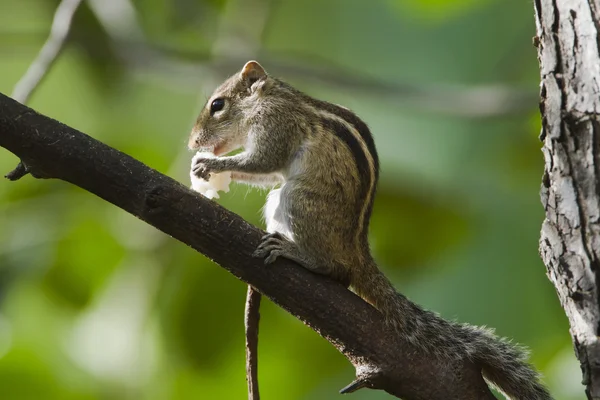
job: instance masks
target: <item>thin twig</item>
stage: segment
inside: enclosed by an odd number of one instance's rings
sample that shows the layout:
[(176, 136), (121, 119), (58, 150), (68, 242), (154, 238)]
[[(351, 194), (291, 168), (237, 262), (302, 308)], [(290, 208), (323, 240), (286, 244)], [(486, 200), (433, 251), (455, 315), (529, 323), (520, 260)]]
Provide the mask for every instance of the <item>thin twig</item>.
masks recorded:
[(352, 393), (362, 388), (367, 387), (368, 384), (369, 383), (362, 379), (356, 379), (345, 387), (340, 390), (339, 393), (342, 394), (347, 394)]
[(26, 166), (21, 162), (19, 162), (15, 169), (11, 171), (5, 175), (5, 178), (12, 181), (15, 181), (23, 177), (29, 173), (29, 172)]
[(29, 98), (47, 74), (50, 69), (63, 49), (70, 30), (72, 19), (82, 0), (62, 0), (55, 13), (50, 33), (48, 38), (38, 55), (25, 74), (16, 85), (12, 94), (13, 99), (25, 104)]
[(246, 357), (246, 378), (248, 386), (248, 400), (260, 400), (258, 382), (258, 337), (260, 314), (259, 312), (262, 295), (251, 286), (248, 285), (245, 310), (245, 317)]

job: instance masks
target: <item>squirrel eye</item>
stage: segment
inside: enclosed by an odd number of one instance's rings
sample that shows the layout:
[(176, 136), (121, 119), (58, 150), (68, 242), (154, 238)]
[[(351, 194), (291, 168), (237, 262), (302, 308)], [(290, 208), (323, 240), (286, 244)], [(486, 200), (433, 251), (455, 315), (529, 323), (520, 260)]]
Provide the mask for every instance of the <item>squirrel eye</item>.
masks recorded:
[(218, 98), (214, 100), (213, 101), (211, 104), (210, 112), (212, 116), (215, 112), (222, 110), (225, 104), (225, 103), (224, 99), (220, 98)]

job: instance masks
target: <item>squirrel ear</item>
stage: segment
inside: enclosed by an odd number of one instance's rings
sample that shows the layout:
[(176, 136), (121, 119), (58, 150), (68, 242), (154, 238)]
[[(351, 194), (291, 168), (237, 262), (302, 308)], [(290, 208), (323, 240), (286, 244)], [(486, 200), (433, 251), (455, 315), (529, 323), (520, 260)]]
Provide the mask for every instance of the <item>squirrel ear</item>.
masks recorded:
[(263, 67), (256, 61), (248, 61), (242, 69), (240, 73), (240, 77), (244, 80), (250, 80), (250, 85), (256, 81), (262, 78), (267, 76), (267, 74)]

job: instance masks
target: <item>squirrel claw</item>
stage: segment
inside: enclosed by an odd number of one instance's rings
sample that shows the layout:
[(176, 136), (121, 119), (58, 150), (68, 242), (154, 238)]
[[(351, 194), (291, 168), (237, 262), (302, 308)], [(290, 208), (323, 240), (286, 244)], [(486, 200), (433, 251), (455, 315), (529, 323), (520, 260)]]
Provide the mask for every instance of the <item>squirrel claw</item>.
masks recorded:
[(266, 235), (261, 238), (261, 242), (257, 248), (257, 251), (262, 250), (267, 247), (271, 247), (275, 245), (283, 246), (283, 245), (286, 240), (280, 233), (276, 232), (275, 233), (271, 233)]
[(201, 162), (197, 162), (192, 169), (192, 171), (197, 178), (203, 179), (207, 181), (209, 180), (211, 175), (209, 169), (206, 164), (205, 164)]
[(261, 242), (254, 253), (253, 252), (253, 257), (262, 258), (266, 257), (264, 263), (267, 264), (272, 264), (280, 256), (284, 256), (286, 253), (286, 248), (288, 244), (289, 246), (289, 241), (283, 237), (280, 233), (276, 232), (265, 235), (261, 238)]
[(201, 179), (208, 181), (211, 176), (211, 172), (215, 172), (215, 160), (217, 159), (211, 158), (203, 158), (199, 157), (194, 160), (194, 164), (192, 168), (194, 175)]
[(268, 246), (262, 246), (262, 243), (252, 255), (253, 257), (260, 258), (265, 258), (264, 263), (267, 264), (272, 264), (279, 256), (284, 254), (282, 247), (280, 245), (272, 244)]
[(252, 257), (257, 258), (262, 258), (266, 257), (268, 252), (263, 250), (264, 249), (258, 249), (258, 248), (253, 252)]
[(273, 238), (277, 238), (281, 240), (285, 240), (284, 239), (281, 233), (277, 232), (271, 232), (273, 233), (269, 233), (261, 237), (261, 242), (263, 242), (269, 239)]
[(269, 255), (265, 260), (264, 262), (266, 265), (271, 264), (276, 261), (276, 260), (279, 256), (283, 254), (281, 250), (272, 250)]

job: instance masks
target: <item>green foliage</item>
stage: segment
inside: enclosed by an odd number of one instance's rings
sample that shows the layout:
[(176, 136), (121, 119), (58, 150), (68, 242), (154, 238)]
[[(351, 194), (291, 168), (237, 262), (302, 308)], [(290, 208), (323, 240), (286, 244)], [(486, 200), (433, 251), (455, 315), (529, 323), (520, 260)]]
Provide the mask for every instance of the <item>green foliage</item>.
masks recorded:
[[(210, 62), (215, 43), (228, 35), (231, 57), (248, 51), (238, 34), (264, 21), (259, 46), (272, 59), (351, 72), (359, 79), (375, 79), (393, 85), (411, 84), (427, 89), (424, 99), (405, 89), (392, 97), (359, 84), (345, 89), (308, 80), (279, 65), (269, 69), (313, 95), (353, 108), (371, 126), (381, 155), (382, 175), (370, 233), (375, 257), (404, 294), (447, 317), (495, 327), (499, 333), (531, 347), (534, 362), (544, 373), (558, 400), (583, 399), (579, 373), (571, 348), (567, 322), (536, 249), (543, 212), (538, 197), (543, 161), (538, 140), (539, 120), (535, 96), (539, 81), (533, 37), (532, 3), (519, 0), (381, 0), (377, 1), (343, 0), (310, 1), (140, 0), (132, 2), (149, 45), (189, 59)], [(245, 396), (243, 316), (244, 285), (197, 253), (90, 194), (62, 182), (37, 180), (27, 177), (16, 183), (0, 182), (0, 399), (166, 399), (241, 398)], [(33, 108), (124, 151), (187, 184), (190, 155), (184, 146), (197, 110), (218, 81), (199, 68), (186, 75), (140, 53), (138, 63), (125, 62), (106, 29), (85, 2), (76, 17), (69, 45), (30, 101)], [(262, 308), (259, 367), (263, 398), (328, 399), (353, 378), (353, 370), (339, 353), (318, 335), (266, 300)], [(0, 0), (0, 91), (9, 94), (45, 40), (57, 2)], [(452, 113), (452, 107), (463, 101), (460, 95), (480, 84), (533, 94), (520, 111), (481, 118), (474, 108), (487, 102), (485, 95), (462, 113)], [(236, 185), (219, 202), (258, 225), (265, 193)], [(0, 170), (8, 172), (19, 160), (0, 150)], [(387, 395), (365, 390), (352, 395), (357, 399), (384, 399)], [(217, 70), (221, 76), (234, 70)]]

